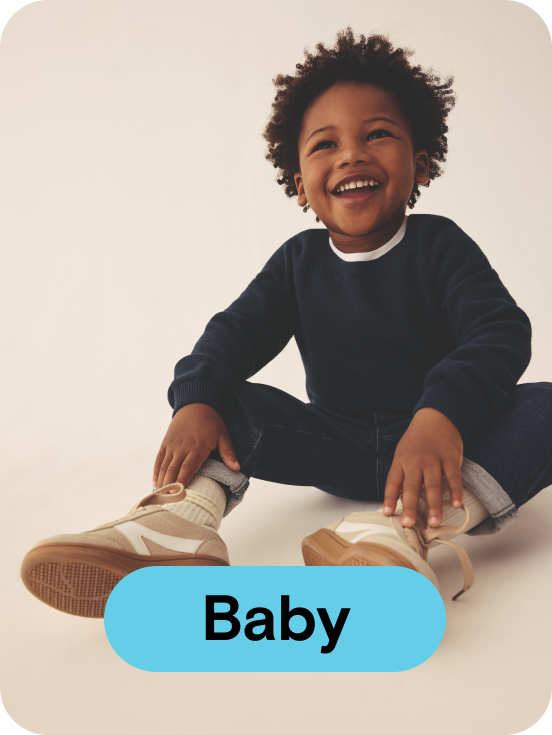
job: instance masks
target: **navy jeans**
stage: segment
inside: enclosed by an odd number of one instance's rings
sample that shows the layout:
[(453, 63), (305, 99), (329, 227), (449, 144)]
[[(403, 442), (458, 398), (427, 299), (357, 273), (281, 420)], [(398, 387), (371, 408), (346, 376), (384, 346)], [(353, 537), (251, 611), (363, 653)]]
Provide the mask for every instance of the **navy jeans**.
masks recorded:
[[(370, 418), (353, 418), (341, 416), (309, 403), (305, 403), (277, 388), (259, 383), (244, 382), (224, 400), (221, 414), (233, 444), (243, 475), (281, 484), (312, 486), (339, 497), (368, 501), (382, 501), (387, 477), (397, 444), (410, 424), (413, 416), (376, 411)], [(544, 488), (552, 484), (552, 383), (541, 382), (516, 385), (507, 409), (464, 446), (464, 456), (481, 466), (493, 477), (518, 508)], [(210, 455), (211, 459), (222, 460), (215, 449)]]

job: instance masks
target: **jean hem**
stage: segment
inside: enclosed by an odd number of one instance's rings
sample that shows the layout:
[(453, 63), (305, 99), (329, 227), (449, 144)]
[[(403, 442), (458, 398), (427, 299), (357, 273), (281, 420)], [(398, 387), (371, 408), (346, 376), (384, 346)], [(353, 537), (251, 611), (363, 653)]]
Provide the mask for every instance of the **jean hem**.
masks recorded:
[(462, 481), (466, 488), (472, 492), (488, 510), (490, 515), (484, 521), (468, 531), (466, 535), (485, 535), (497, 533), (514, 521), (517, 516), (517, 507), (499, 483), (480, 465), (464, 457), (462, 465)]
[(235, 507), (241, 502), (246, 491), (249, 485), (249, 478), (240, 472), (229, 469), (225, 464), (217, 460), (211, 458), (207, 458), (199, 469), (196, 474), (208, 477), (225, 485), (228, 486), (229, 492), (223, 517), (227, 515)]

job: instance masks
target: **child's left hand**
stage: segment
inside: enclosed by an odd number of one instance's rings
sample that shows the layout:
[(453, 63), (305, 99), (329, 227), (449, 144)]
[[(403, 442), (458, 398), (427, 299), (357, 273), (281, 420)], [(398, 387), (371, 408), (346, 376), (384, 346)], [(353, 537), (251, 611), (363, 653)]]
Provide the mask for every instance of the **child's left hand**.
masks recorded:
[(456, 508), (461, 507), (463, 499), (463, 489), (461, 473), (463, 454), (463, 442), (460, 434), (454, 424), (442, 413), (432, 408), (422, 408), (416, 412), (409, 427), (397, 445), (392, 465), (387, 478), (384, 500), (384, 515), (393, 515), (401, 489), (403, 506), (402, 525), (409, 528), (415, 525), (421, 486), (423, 481), (428, 502), (428, 517), (429, 525), (434, 527), (440, 525), (442, 518), (442, 480), (444, 475), (450, 488), (452, 505)]

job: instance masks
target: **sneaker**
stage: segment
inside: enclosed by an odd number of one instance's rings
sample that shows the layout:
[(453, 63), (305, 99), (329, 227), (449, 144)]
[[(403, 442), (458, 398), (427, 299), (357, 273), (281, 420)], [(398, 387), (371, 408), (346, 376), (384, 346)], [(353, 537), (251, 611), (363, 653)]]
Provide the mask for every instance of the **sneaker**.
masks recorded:
[(440, 526), (435, 528), (427, 526), (427, 519), (423, 513), (418, 514), (415, 526), (411, 528), (403, 527), (399, 515), (385, 516), (382, 511), (368, 512), (355, 512), (305, 538), (302, 543), (302, 550), (305, 566), (399, 566), (411, 569), (424, 575), (439, 590), (437, 578), (427, 561), (429, 547), (434, 543), (448, 545), (458, 553), (464, 575), (464, 588), (453, 597), (454, 601), (473, 585), (473, 569), (467, 553), (463, 547), (449, 541), (442, 540), (440, 536), (455, 536), (463, 532), (470, 522), (470, 515), (467, 507), (461, 506), (467, 515), (463, 526)]
[[(219, 566), (230, 565), (226, 546), (215, 530), (183, 519), (170, 510), (170, 505), (184, 500), (187, 492), (181, 483), (173, 483), (154, 492), (142, 500), (124, 517), (83, 533), (58, 535), (39, 542), (23, 559), (21, 577), (28, 590), (43, 602), (59, 610), (76, 616), (102, 618), (109, 593), (123, 577), (135, 570), (151, 566)], [(165, 493), (175, 489), (179, 492), (169, 495)]]

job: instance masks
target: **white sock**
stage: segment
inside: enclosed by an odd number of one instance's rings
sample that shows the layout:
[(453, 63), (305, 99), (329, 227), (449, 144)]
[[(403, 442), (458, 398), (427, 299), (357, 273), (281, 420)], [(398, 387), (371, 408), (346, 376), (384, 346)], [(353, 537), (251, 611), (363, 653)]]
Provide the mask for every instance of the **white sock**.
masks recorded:
[(221, 484), (210, 478), (195, 474), (186, 487), (186, 497), (182, 502), (168, 504), (164, 507), (186, 520), (218, 530), (221, 522), (226, 505), (226, 494)]

